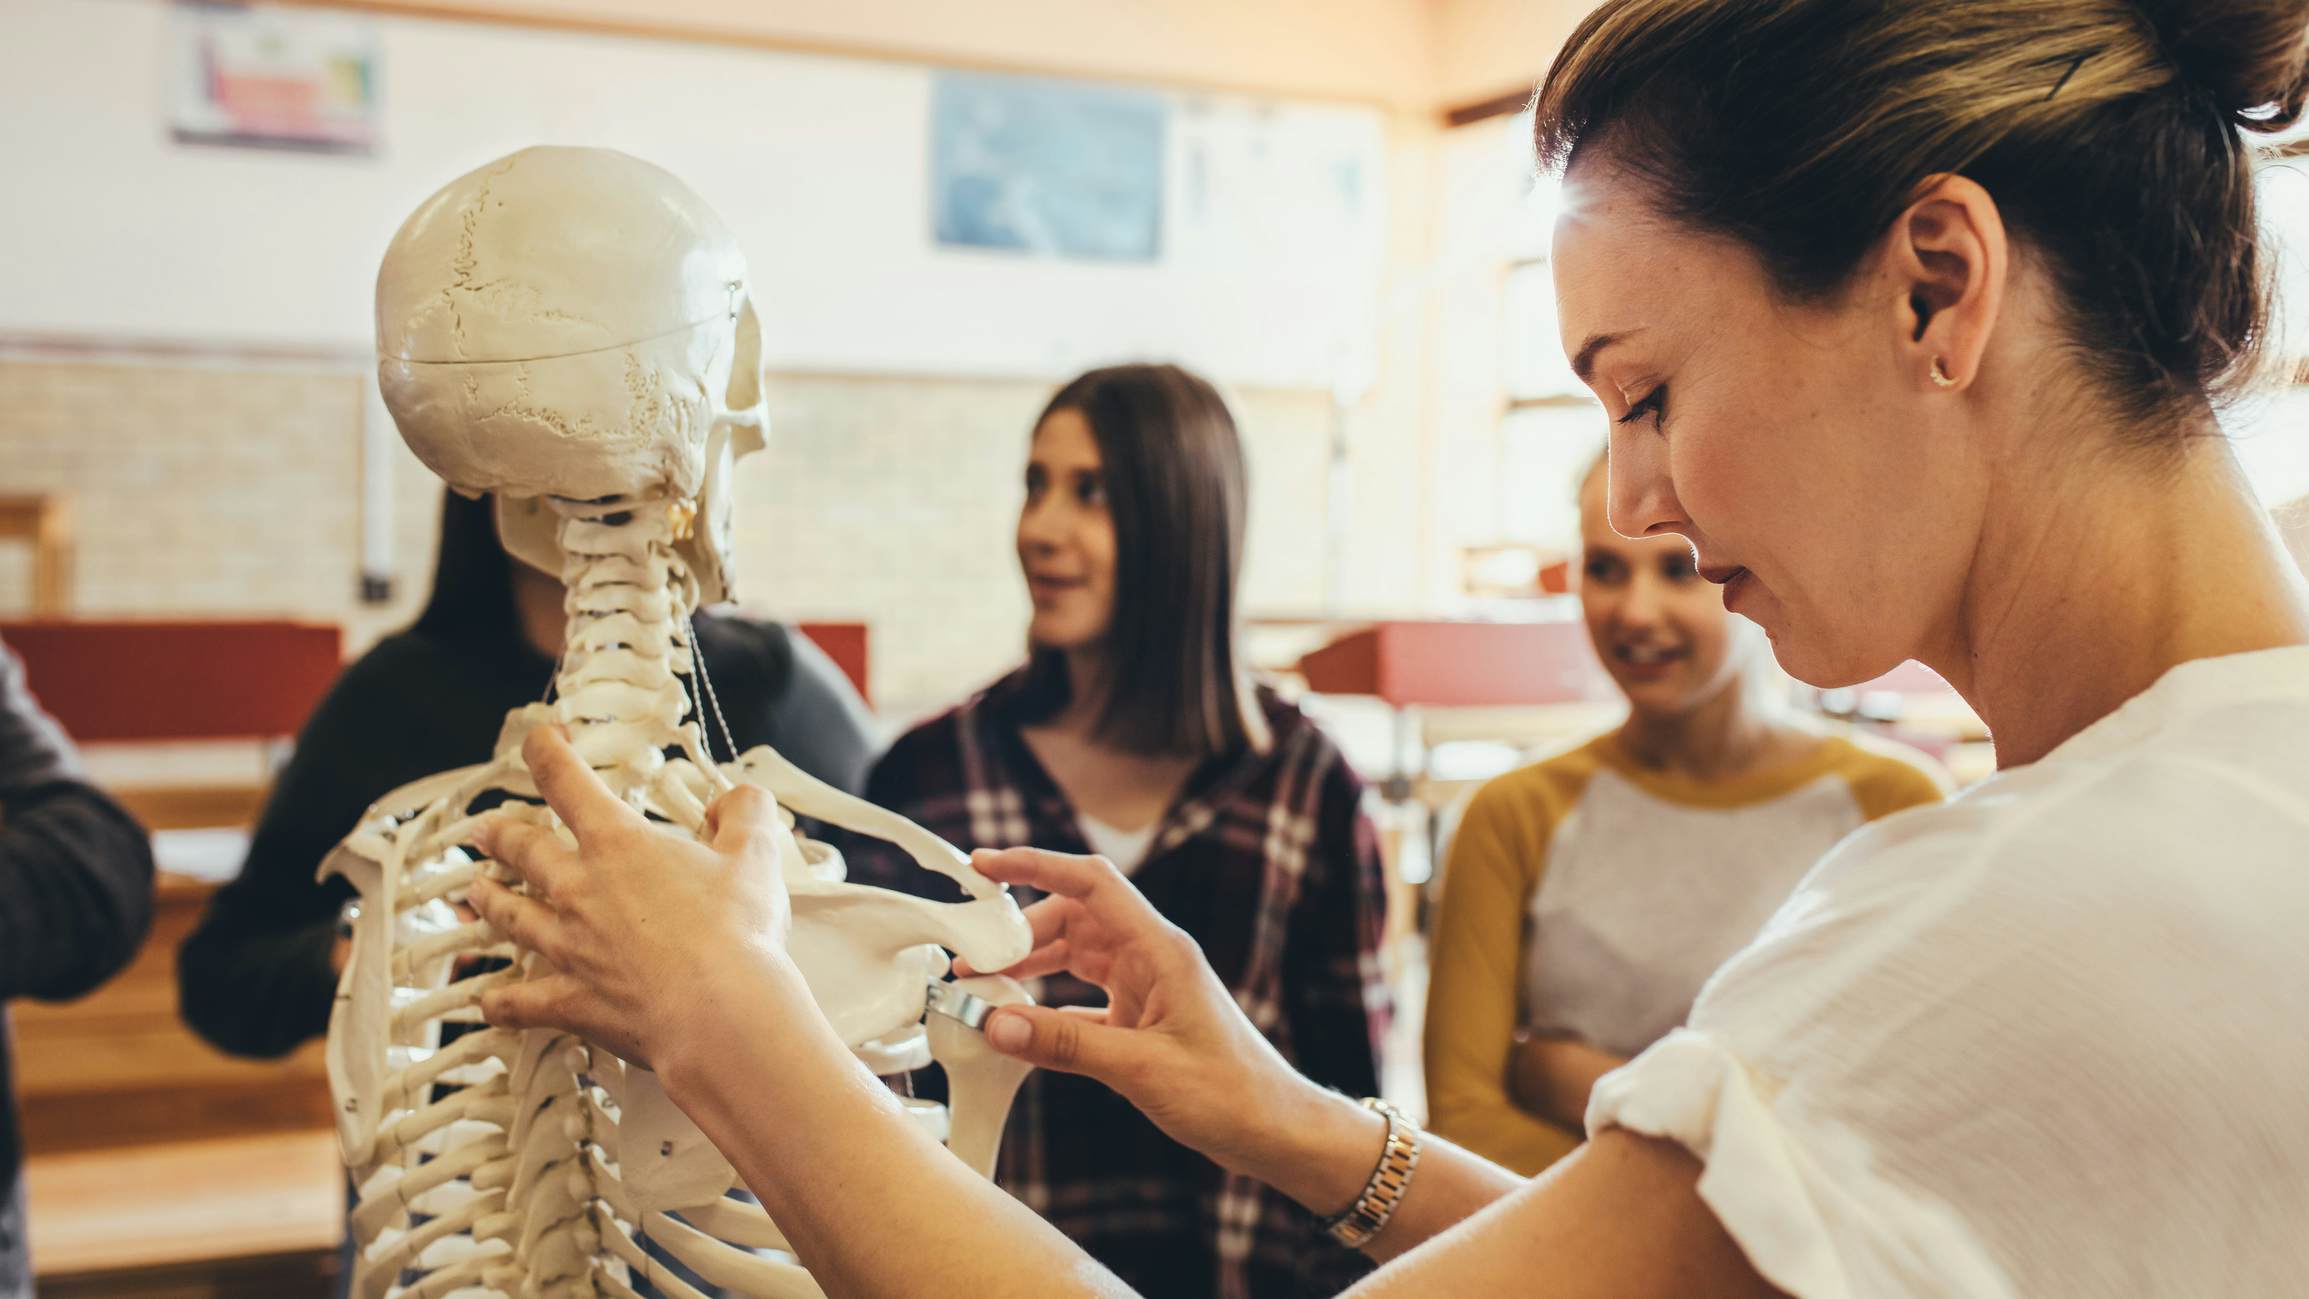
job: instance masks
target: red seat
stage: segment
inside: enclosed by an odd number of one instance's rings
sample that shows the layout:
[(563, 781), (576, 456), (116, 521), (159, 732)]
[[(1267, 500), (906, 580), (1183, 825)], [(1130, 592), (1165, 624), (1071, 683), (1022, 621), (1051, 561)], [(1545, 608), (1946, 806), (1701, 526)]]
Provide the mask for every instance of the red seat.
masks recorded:
[(342, 669), (342, 633), (333, 625), (286, 621), (172, 621), (58, 619), (0, 623), (0, 639), (23, 660), (32, 692), (77, 742), (272, 739), (294, 736)]

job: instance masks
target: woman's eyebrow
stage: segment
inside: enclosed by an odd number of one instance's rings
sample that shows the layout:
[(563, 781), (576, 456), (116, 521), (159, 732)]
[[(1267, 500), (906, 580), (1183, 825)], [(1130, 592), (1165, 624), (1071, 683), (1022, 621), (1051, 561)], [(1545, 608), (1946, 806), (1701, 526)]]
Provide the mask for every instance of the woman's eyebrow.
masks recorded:
[(1577, 351), (1573, 359), (1572, 368), (1577, 378), (1584, 383), (1591, 382), (1596, 358), (1601, 351), (1644, 331), (1639, 328), (1613, 333), (1601, 333), (1590, 335)]

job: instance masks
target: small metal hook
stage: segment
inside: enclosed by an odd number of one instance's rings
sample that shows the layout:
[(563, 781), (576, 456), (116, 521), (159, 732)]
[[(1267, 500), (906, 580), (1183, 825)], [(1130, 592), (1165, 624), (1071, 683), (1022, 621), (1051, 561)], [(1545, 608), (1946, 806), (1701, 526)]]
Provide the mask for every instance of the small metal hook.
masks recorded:
[(973, 1030), (982, 1030), (986, 1020), (997, 1006), (993, 1003), (961, 989), (956, 983), (933, 979), (927, 986), (926, 1012), (941, 1014)]

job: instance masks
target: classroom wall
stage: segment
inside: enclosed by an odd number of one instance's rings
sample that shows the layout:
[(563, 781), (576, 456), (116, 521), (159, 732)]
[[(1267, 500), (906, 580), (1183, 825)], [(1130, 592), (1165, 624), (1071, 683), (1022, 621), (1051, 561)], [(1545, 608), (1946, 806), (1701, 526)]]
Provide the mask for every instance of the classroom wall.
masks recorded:
[[(1054, 19), (1023, 3), (1002, 11), (1045, 33), (1002, 62), (942, 48), (955, 62), (1137, 77), (1224, 130), (1271, 119), (1336, 140), (1343, 129), (1368, 133), (1378, 213), (1366, 258), (1325, 285), (1321, 266), (1290, 267), (1287, 229), (1264, 282), (1217, 261), (1156, 269), (944, 256), (926, 247), (918, 135), (929, 71), (922, 64), (828, 56), (820, 47), (890, 53), (897, 30), (945, 41), (930, 5), (882, 6), (842, 39), (775, 49), (421, 19), (422, 4), (385, 5), (386, 150), (375, 160), (181, 147), (166, 138), (161, 5), (154, 0), (11, 0), (9, 41), (0, 43), (0, 113), (32, 127), (0, 137), (0, 167), (28, 181), (0, 211), (0, 241), (20, 251), (0, 276), (0, 491), (68, 491), (81, 511), (80, 607), (91, 613), (279, 614), (344, 622), (356, 648), (406, 619), (428, 573), (436, 486), (383, 429), (375, 552), (398, 582), (392, 602), (360, 603), (363, 443), (366, 309), (375, 256), (410, 205), (461, 168), (535, 138), (594, 139), (657, 155), (729, 211), (756, 262), (772, 355), (774, 447), (740, 476), (745, 598), (783, 616), (866, 620), (875, 626), (877, 702), (903, 713), (977, 684), (1014, 655), (1023, 614), (1006, 540), (1027, 422), (1054, 385), (1083, 365), (1129, 355), (1183, 360), (1213, 372), (1238, 404), (1255, 473), (1245, 605), (1250, 614), (1415, 611), (1427, 606), (1434, 519), (1426, 326), (1433, 299), (1428, 192), (1438, 133), (1432, 113), (1392, 105), (1427, 74), (1424, 40), (1391, 23), (1425, 4), (1349, 0), (1294, 53), (1276, 57), (1257, 31), (1302, 25), (1292, 10), (1180, 0)], [(706, 124), (733, 147), (680, 140), (678, 94), (752, 107)], [(687, 9), (678, 4), (626, 15), (703, 22), (831, 10), (799, 4)], [(0, 609), (21, 607), (26, 565), (0, 550)], [(1310, 101), (1168, 87), (1246, 86), (1262, 67), (1261, 92), (1330, 96)], [(1350, 451), (1334, 497), (1327, 444), (1336, 430)], [(615, 70), (621, 97), (587, 91), (595, 68)], [(1170, 37), (1118, 41), (1159, 13)], [(939, 283), (941, 316), (905, 295)], [(1389, 45), (1389, 77), (1356, 61)]]
[[(387, 454), (395, 594), (382, 605), (359, 600), (362, 374), (328, 367), (195, 364), (132, 357), (98, 361), (0, 357), (0, 491), (69, 494), (77, 512), (77, 612), (99, 616), (284, 616), (340, 622), (355, 651), (412, 617), (428, 586), (441, 487), (395, 440)], [(898, 717), (924, 712), (997, 674), (1017, 655), (1028, 610), (1011, 550), (1027, 430), (1051, 389), (1037, 381), (876, 377), (773, 373), (767, 397), (774, 432), (767, 450), (740, 463), (737, 594), (750, 610), (782, 618), (868, 622), (873, 634), (873, 692), (881, 709)], [(1321, 587), (1322, 500), (1299, 485), (1319, 478), (1329, 435), (1329, 405), (1319, 394), (1282, 390), (1234, 390), (1251, 464), (1252, 505), (1244, 599), (1255, 607), (1312, 607)], [(0, 550), (0, 611), (26, 607), (31, 568), (23, 552)]]
[(1543, 76), (1554, 54), (1595, 0), (1435, 0), (1432, 9), (1436, 102), (1445, 108), (1484, 102), (1500, 96), (1531, 92)]
[(495, 17), (629, 32), (650, 31), (941, 63), (1041, 71), (1427, 108), (1431, 99), (1434, 29), (1427, 0), (1035, 0), (980, 0), (964, 5), (931, 0), (878, 0), (864, 5), (819, 0), (504, 0), (327, 0), (329, 7), (457, 16)]
[(10, 0), (9, 39), (0, 43), (0, 117), (21, 127), (0, 136), (0, 173), (22, 179), (0, 210), (0, 246), (26, 251), (0, 277), (0, 331), (251, 343), (359, 356), (370, 347), (375, 269), (396, 228), (420, 200), (456, 176), (521, 147), (545, 142), (625, 149), (678, 175), (721, 215), (746, 255), (771, 363), (797, 369), (1046, 378), (1123, 356), (1174, 356), (1236, 383), (1329, 387), (1344, 359), (1372, 351), (1390, 211), (1387, 116), (1374, 107), (1137, 88), (1127, 93), (1164, 107), (1162, 245), (1152, 261), (1101, 261), (942, 245), (932, 235), (931, 141), (936, 70), (918, 64), (388, 16), (354, 21), (375, 43), (379, 142), (373, 155), (347, 156), (178, 144), (168, 130), (180, 48), (170, 6), (154, 0)]

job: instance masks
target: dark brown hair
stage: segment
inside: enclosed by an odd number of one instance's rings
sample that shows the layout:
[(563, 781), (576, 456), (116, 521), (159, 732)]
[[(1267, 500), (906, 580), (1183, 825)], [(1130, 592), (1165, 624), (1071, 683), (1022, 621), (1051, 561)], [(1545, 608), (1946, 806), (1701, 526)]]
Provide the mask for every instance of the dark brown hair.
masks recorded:
[(494, 497), (484, 494), (469, 499), (445, 488), (432, 587), (427, 602), (409, 630), (437, 641), (492, 653), (535, 655), (522, 633), (513, 590), (513, 560), (500, 542), (495, 520)]
[(1592, 149), (1648, 186), (1665, 216), (1748, 245), (1791, 300), (1816, 302), (1835, 293), (1931, 176), (1961, 173), (1990, 191), (2016, 238), (2043, 258), (2066, 302), (2075, 353), (2119, 413), (2144, 421), (2185, 415), (2232, 394), (2252, 373), (2267, 321), (2269, 261), (2258, 246), (2250, 157), (2240, 130), (2275, 131), (2302, 115), (2309, 0), (1609, 0), (1583, 20), (1552, 67), (1537, 99), (1537, 146), (1545, 164), (1565, 168)]
[[(1233, 752), (1261, 736), (1239, 661), (1234, 598), (1243, 547), (1247, 477), (1236, 424), (1223, 399), (1206, 380), (1172, 365), (1128, 365), (1090, 371), (1059, 389), (1037, 419), (1036, 428), (1061, 409), (1081, 413), (1097, 445), (1117, 549), (1113, 617), (1106, 639), (1110, 665), (1109, 690), (1094, 729), (1100, 741), (1137, 752), (1213, 755)], [(1028, 664), (1012, 685), (1012, 704), (1022, 722), (1045, 720), (1063, 709), (1071, 699), (1066, 663), (1060, 651), (1031, 645)]]

